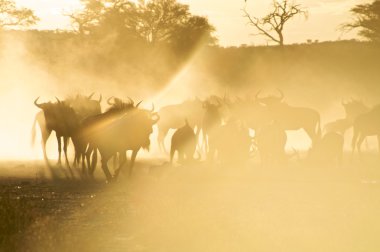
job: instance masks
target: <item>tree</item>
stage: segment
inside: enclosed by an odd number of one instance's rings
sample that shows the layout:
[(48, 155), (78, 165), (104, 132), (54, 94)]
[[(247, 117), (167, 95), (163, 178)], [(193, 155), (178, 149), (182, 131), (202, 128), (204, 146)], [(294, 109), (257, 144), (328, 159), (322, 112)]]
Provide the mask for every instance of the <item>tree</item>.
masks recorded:
[(299, 4), (292, 3), (288, 0), (282, 0), (281, 2), (274, 0), (272, 5), (273, 7), (272, 11), (262, 18), (252, 17), (245, 8), (243, 9), (245, 16), (249, 21), (249, 24), (256, 28), (259, 32), (258, 35), (266, 36), (270, 40), (277, 43), (282, 47), (284, 43), (284, 36), (283, 32), (285, 24), (294, 17), (298, 15), (302, 15), (307, 19), (307, 11), (302, 8)]
[(353, 20), (351, 23), (347, 23), (342, 26), (343, 30), (347, 30), (360, 29), (358, 34), (363, 37), (372, 41), (380, 42), (380, 0), (376, 0), (372, 3), (366, 4), (361, 4), (357, 5), (350, 10), (353, 15)]
[[(128, 0), (81, 0), (84, 6), (83, 10), (70, 15), (73, 24), (77, 31), (82, 34), (87, 33), (91, 34), (100, 33), (113, 33), (119, 36), (132, 38), (143, 41), (149, 44), (166, 43), (175, 43), (178, 38), (178, 34), (185, 29), (191, 30), (192, 33), (199, 32), (195, 37), (202, 38), (208, 38), (210, 43), (216, 41), (212, 35), (214, 28), (209, 24), (207, 19), (203, 17), (195, 16), (190, 13), (188, 5), (179, 3), (175, 0), (154, 0), (148, 1), (140, 0), (136, 3)], [(195, 20), (202, 20), (202, 22), (195, 22)]]
[(3, 29), (9, 27), (15, 27), (29, 26), (34, 24), (39, 20), (38, 17), (36, 17), (31, 9), (23, 8), (17, 8), (14, 1), (10, 0), (0, 0), (0, 28)]

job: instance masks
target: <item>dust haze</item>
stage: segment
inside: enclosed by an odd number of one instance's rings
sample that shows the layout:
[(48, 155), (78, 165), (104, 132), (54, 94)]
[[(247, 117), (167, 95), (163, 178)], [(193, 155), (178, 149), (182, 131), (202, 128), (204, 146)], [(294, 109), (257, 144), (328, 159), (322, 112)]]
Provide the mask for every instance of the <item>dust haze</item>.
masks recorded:
[[(94, 93), (94, 100), (102, 96), (102, 113), (108, 108), (107, 99), (114, 97), (126, 100), (130, 97), (143, 108), (150, 109), (153, 103), (157, 112), (166, 106), (199, 99), (206, 109), (205, 103), (220, 105), (220, 117), (234, 118), (238, 110), (233, 110), (235, 104), (251, 104), (259, 95), (262, 99), (260, 106), (272, 107), (264, 99), (284, 95), (282, 103), (314, 110), (320, 114), (320, 125), (322, 132), (327, 123), (347, 117), (343, 104), (359, 101), (371, 109), (380, 102), (379, 45), (370, 42), (342, 41), (290, 45), (283, 47), (220, 47), (200, 43), (178, 59), (176, 54), (164, 47), (146, 48), (132, 43), (121, 49), (111, 34), (96, 42), (82, 41), (80, 37), (63, 32), (9, 31), (1, 34), (0, 63), (0, 105), (2, 121), (0, 135), (2, 142), (0, 149), (2, 189), (8, 196), (0, 199), (9, 204), (23, 204), (33, 210), (29, 213), (36, 221), (27, 224), (22, 237), (16, 234), (12, 239), (24, 241), (12, 248), (21, 251), (81, 250), (86, 251), (336, 251), (377, 251), (380, 246), (378, 239), (380, 206), (378, 198), (380, 179), (377, 138), (371, 135), (363, 145), (363, 156), (351, 155), (352, 128), (345, 131), (342, 160), (313, 159), (308, 157), (314, 138), (302, 129), (288, 132), (284, 153), (269, 153), (269, 163), (264, 164), (255, 136), (258, 131), (250, 130), (246, 160), (237, 160), (241, 141), (229, 148), (227, 165), (222, 161), (220, 141), (215, 141), (218, 154), (209, 154), (203, 144), (205, 135), (200, 134), (200, 159), (182, 163), (175, 154), (174, 164), (169, 164), (169, 154), (161, 150), (157, 141), (159, 127), (155, 125), (150, 136), (151, 148), (138, 154), (133, 177), (123, 173), (115, 183), (107, 181), (99, 164), (95, 171), (94, 180), (83, 180), (79, 172), (73, 179), (59, 178), (58, 182), (47, 175), (40, 142), (42, 136), (31, 146), (31, 128), (36, 115), (40, 110), (33, 103), (38, 96), (44, 102)], [(54, 134), (48, 139), (48, 157), (54, 165), (57, 159), (57, 143)], [(170, 129), (164, 141), (168, 149), (175, 129)], [(208, 138), (211, 144), (217, 131), (212, 125)], [(69, 155), (70, 164), (74, 157), (73, 143), (70, 143)], [(15, 216), (25, 222), (22, 212), (16, 212)], [(227, 138), (229, 134), (221, 134), (215, 138)], [(229, 125), (225, 118), (220, 126)], [(277, 119), (264, 122), (272, 125)]]

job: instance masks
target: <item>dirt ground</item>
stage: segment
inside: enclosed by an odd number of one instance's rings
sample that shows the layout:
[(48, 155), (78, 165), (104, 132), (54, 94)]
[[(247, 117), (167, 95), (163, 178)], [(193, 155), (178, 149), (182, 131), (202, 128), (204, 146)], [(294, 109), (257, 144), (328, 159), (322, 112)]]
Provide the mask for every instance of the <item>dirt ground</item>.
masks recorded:
[(95, 181), (86, 180), (50, 179), (42, 161), (25, 161), (0, 162), (0, 190), (1, 194), (0, 219), (3, 224), (1, 229), (0, 250), (9, 251), (274, 251), (356, 251), (380, 251), (380, 166), (375, 156), (369, 156), (364, 160), (345, 161), (342, 167), (310, 165), (301, 161), (293, 161), (286, 165), (264, 168), (255, 163), (223, 167), (203, 162), (193, 165), (171, 167), (162, 160), (138, 160), (134, 175), (130, 178), (123, 176), (115, 183), (106, 183), (99, 168)]

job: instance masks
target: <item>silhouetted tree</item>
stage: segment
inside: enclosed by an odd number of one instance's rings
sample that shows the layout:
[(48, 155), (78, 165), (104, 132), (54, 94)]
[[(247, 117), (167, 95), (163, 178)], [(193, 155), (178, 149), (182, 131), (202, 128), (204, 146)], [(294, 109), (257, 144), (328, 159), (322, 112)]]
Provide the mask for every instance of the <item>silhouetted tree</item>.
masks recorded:
[(16, 7), (15, 2), (12, 0), (0, 0), (0, 29), (1, 29), (14, 26), (29, 26), (34, 24), (39, 20), (37, 16), (36, 17), (31, 9), (24, 8), (20, 8)]
[(272, 41), (277, 43), (282, 46), (284, 43), (284, 37), (283, 30), (286, 23), (295, 16), (299, 15), (303, 15), (307, 18), (307, 11), (302, 8), (301, 5), (291, 2), (288, 0), (277, 1), (275, 0), (273, 2), (273, 7), (272, 11), (262, 18), (253, 17), (247, 11), (246, 7), (243, 9), (245, 16), (249, 21), (249, 24), (256, 28), (259, 32), (258, 35), (264, 35)]
[(366, 4), (361, 4), (357, 5), (350, 10), (353, 15), (353, 21), (350, 23), (344, 24), (342, 28), (346, 30), (360, 29), (359, 35), (372, 41), (380, 42), (380, 0), (376, 0), (372, 3)]
[(84, 5), (84, 9), (70, 15), (73, 24), (77, 31), (82, 34), (89, 33), (116, 33), (117, 36), (122, 36), (141, 40), (149, 44), (166, 43), (176, 43), (183, 38), (179, 34), (184, 35), (184, 30), (194, 35), (186, 43), (192, 43), (195, 37), (205, 42), (215, 42), (215, 38), (211, 35), (214, 29), (208, 22), (207, 18), (192, 15), (189, 11), (189, 6), (184, 4), (179, 3), (175, 0), (157, 0), (147, 1), (141, 0), (136, 3), (128, 0), (82, 0), (82, 4)]

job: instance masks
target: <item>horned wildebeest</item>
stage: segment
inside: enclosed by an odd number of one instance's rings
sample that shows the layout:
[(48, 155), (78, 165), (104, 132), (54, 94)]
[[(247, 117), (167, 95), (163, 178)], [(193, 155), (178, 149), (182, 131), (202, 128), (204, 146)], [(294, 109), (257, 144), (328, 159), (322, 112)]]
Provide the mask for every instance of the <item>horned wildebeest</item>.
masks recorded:
[[(77, 133), (73, 139), (75, 143), (76, 149), (76, 156), (75, 158), (78, 163), (82, 157), (82, 173), (86, 174), (86, 166), (83, 159), (86, 159), (90, 176), (94, 172), (97, 161), (97, 151), (96, 147), (90, 144), (90, 140), (93, 134), (99, 130), (109, 125), (129, 111), (133, 109), (138, 107), (140, 103), (135, 106), (134, 101), (130, 98), (125, 102), (118, 98), (110, 97), (106, 102), (111, 106), (104, 113), (91, 116), (83, 120), (81, 125)], [(91, 160), (91, 154), (92, 156), (92, 163)]]
[(216, 104), (208, 100), (203, 103), (203, 107), (205, 111), (202, 124), (203, 141), (207, 158), (210, 158), (212, 160), (215, 154), (215, 140), (220, 137), (223, 137), (218, 134), (218, 129), (222, 124), (222, 117), (219, 109), (221, 106), (220, 100), (216, 100)]
[(322, 138), (316, 141), (315, 145), (310, 149), (309, 153), (309, 157), (311, 161), (324, 164), (330, 164), (334, 162), (339, 166), (341, 165), (343, 153), (344, 139), (343, 135), (338, 132), (329, 132), (324, 134)]
[(356, 117), (369, 111), (369, 109), (362, 101), (351, 99), (352, 100), (345, 102), (347, 101), (342, 100), (341, 105), (343, 106), (345, 113), (345, 118), (335, 120), (326, 124), (324, 128), (324, 133), (332, 132), (336, 132), (340, 133), (344, 135), (347, 130), (351, 128)]
[[(134, 164), (138, 151), (142, 148), (149, 149), (150, 143), (149, 137), (152, 132), (152, 127), (160, 118), (157, 112), (154, 112), (154, 105), (151, 111), (137, 108), (134, 108), (125, 113), (113, 118), (106, 124), (100, 127), (95, 126), (93, 131), (89, 136), (89, 142), (94, 148), (98, 149), (101, 156), (101, 162), (103, 171), (108, 181), (109, 180), (116, 179), (122, 167), (127, 161), (126, 151), (131, 150), (132, 152), (131, 159), (129, 165), (129, 175), (131, 175)], [(120, 166), (115, 172), (113, 177), (108, 169), (107, 164), (110, 158), (114, 156), (116, 153), (120, 153)]]
[[(92, 100), (93, 93), (87, 97), (85, 96), (78, 95), (74, 98), (70, 98), (62, 102), (63, 103), (73, 108), (77, 115), (78, 121), (80, 122), (87, 117), (101, 113), (101, 109), (100, 104), (102, 97), (100, 96), (99, 100)], [(38, 124), (40, 128), (42, 140), (41, 138), (41, 143), (43, 150), (45, 159), (46, 161), (46, 145), (47, 141), (51, 134), (52, 130), (48, 128), (45, 116), (43, 111), (41, 111), (36, 114), (32, 129), (32, 144), (35, 140), (36, 130), (36, 124)], [(60, 155), (59, 158), (60, 161)]]
[(295, 130), (304, 129), (304, 130), (310, 138), (313, 144), (321, 135), (320, 116), (319, 112), (313, 109), (305, 107), (294, 107), (287, 104), (284, 101), (283, 103), (284, 97), (283, 91), (279, 90), (280, 94), (279, 96), (275, 96), (259, 97), (260, 91), (256, 94), (256, 100), (261, 103), (267, 107), (267, 113), (271, 116), (272, 120), (275, 120), (281, 127), (287, 131), (290, 130)]
[(172, 137), (171, 141), (170, 158), (170, 163), (174, 162), (173, 161), (173, 158), (176, 151), (178, 152), (178, 159), (181, 164), (185, 161), (192, 161), (196, 148), (196, 135), (194, 132), (193, 128), (191, 128), (187, 120), (185, 120), (185, 125), (182, 127), (176, 130)]
[(354, 153), (357, 147), (359, 153), (361, 153), (361, 146), (363, 142), (367, 136), (377, 136), (378, 141), (379, 151), (380, 153), (380, 105), (377, 105), (372, 109), (368, 112), (358, 116), (354, 121), (353, 128), (354, 128), (354, 132), (352, 140), (352, 153)]
[(281, 163), (286, 161), (285, 147), (287, 140), (287, 135), (285, 130), (282, 125), (275, 121), (272, 121), (271, 123), (263, 126), (255, 132), (255, 140), (257, 148), (259, 153), (262, 166), (267, 166), (268, 164)]
[(169, 129), (177, 129), (183, 126), (184, 119), (187, 119), (189, 123), (190, 127), (195, 129), (196, 138), (198, 141), (198, 137), (200, 130), (204, 112), (202, 108), (202, 103), (197, 97), (196, 99), (184, 101), (183, 103), (179, 104), (170, 105), (162, 107), (158, 112), (160, 116), (160, 119), (157, 124), (158, 130), (158, 145), (161, 150), (166, 152), (164, 141)]
[[(55, 103), (47, 102), (49, 103), (38, 103), (38, 98), (33, 102), (38, 108), (42, 109), (44, 116), (45, 120), (45, 124), (47, 132), (55, 131), (58, 143), (58, 150), (59, 156), (58, 163), (61, 163), (61, 137), (63, 137), (64, 147), (63, 146), (65, 157), (66, 163), (69, 168), (72, 175), (73, 175), (68, 161), (67, 155), (67, 151), (68, 139), (74, 135), (77, 130), (79, 126), (79, 121), (76, 114), (74, 110), (66, 104), (62, 102), (57, 98), (57, 102)], [(48, 159), (46, 154), (45, 141), (43, 144), (43, 148), (44, 158), (48, 164)]]
[(96, 115), (101, 113), (101, 106), (100, 104), (102, 100), (102, 96), (101, 94), (98, 100), (96, 100), (92, 99), (94, 93), (90, 94), (92, 95), (87, 96), (79, 95), (74, 96), (76, 97), (71, 97), (67, 98), (64, 102), (74, 109), (74, 110), (77, 114), (80, 121), (81, 121), (90, 116)]
[(360, 100), (351, 99), (351, 100), (347, 102), (343, 101), (341, 103), (344, 108), (346, 116), (345, 117), (352, 120), (353, 121), (355, 120), (357, 116), (361, 115), (368, 112), (371, 109), (367, 106)]

